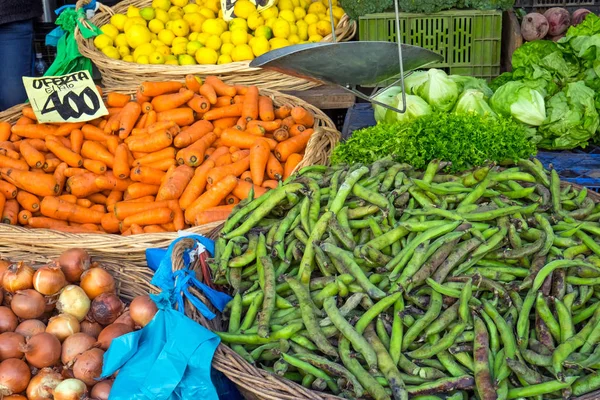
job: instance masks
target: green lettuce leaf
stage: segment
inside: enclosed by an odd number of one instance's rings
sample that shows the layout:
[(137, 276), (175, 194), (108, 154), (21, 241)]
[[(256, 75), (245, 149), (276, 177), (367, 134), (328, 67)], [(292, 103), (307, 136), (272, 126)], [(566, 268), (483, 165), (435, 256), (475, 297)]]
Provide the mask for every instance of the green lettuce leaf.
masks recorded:
[(462, 93), (457, 102), (453, 111), (454, 112), (459, 114), (474, 113), (484, 116), (491, 116), (496, 117), (496, 115), (486, 101), (484, 93), (478, 90), (472, 89), (468, 89)]
[(436, 69), (431, 69), (427, 71), (428, 76), (428, 80), (417, 88), (417, 94), (425, 100), (435, 110), (448, 112), (454, 107), (459, 95), (458, 85), (451, 79), (448, 76), (444, 71)]
[[(377, 101), (390, 106), (396, 107), (397, 103), (397, 95), (402, 92), (402, 88), (398, 86), (394, 86), (385, 90), (377, 95), (374, 99)], [(397, 113), (382, 106), (377, 104), (373, 103), (373, 105), (375, 116), (375, 120), (378, 122), (392, 122), (396, 120), (396, 115)]]
[(545, 104), (543, 96), (538, 91), (527, 86), (523, 82), (513, 81), (505, 84), (496, 91), (490, 100), (490, 104), (493, 110), (502, 115), (511, 116), (522, 123), (533, 126), (538, 126), (542, 124), (546, 118)]
[(474, 89), (479, 91), (483, 93), (486, 99), (488, 99), (493, 95), (493, 91), (490, 88), (485, 80), (469, 76), (455, 75), (450, 75), (449, 78), (453, 80), (458, 86), (460, 93), (470, 89)]

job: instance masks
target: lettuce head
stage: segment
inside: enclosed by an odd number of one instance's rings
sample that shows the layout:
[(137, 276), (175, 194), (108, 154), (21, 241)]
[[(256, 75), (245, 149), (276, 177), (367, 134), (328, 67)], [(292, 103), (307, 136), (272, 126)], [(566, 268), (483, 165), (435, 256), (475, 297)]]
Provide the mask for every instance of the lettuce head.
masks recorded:
[(486, 101), (485, 94), (481, 91), (474, 89), (467, 89), (462, 93), (457, 102), (454, 109), (454, 113), (460, 114), (475, 113), (484, 116), (491, 116), (495, 117), (496, 115)]
[(444, 71), (436, 69), (431, 69), (427, 71), (428, 77), (427, 81), (417, 88), (417, 94), (421, 97), (436, 111), (448, 112), (452, 110), (459, 96), (459, 89), (457, 83), (452, 80)]
[(523, 123), (532, 126), (539, 126), (543, 124), (546, 118), (545, 102), (543, 96), (536, 90), (529, 87), (522, 82), (518, 81), (513, 81), (505, 84), (499, 88), (490, 99), (490, 104), (493, 110), (502, 115), (506, 116), (510, 116)]

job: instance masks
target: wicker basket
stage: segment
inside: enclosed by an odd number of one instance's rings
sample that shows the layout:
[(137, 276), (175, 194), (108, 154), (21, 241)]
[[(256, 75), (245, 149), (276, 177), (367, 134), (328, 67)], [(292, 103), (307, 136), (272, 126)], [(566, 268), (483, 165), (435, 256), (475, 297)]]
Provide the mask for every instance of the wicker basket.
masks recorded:
[[(97, 66), (102, 76), (102, 83), (107, 89), (124, 91), (130, 93), (135, 92), (142, 81), (183, 80), (186, 74), (192, 74), (201, 76), (216, 75), (231, 84), (246, 85), (250, 84), (277, 90), (306, 90), (320, 85), (320, 83), (309, 81), (275, 72), (249, 67), (249, 62), (238, 62), (222, 65), (193, 65), (189, 66), (151, 65), (140, 64), (111, 59), (96, 49), (93, 43), (93, 39), (84, 39), (77, 27), (75, 36), (80, 52)], [(101, 26), (109, 22), (111, 16), (117, 13), (124, 13), (130, 5), (145, 7), (151, 5), (151, 0), (124, 0), (112, 8), (101, 4), (91, 22), (97, 26)], [(356, 22), (350, 20), (348, 16), (344, 15), (336, 28), (337, 41), (348, 41), (356, 34)], [(79, 0), (76, 6), (80, 8), (90, 0)], [(332, 35), (329, 35), (322, 40), (329, 43), (333, 40)]]

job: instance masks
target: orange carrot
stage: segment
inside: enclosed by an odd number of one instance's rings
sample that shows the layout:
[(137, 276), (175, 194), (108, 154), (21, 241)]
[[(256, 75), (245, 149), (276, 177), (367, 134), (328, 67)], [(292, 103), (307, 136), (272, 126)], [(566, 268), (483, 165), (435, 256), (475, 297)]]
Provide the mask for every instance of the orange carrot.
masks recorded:
[(68, 136), (68, 135), (76, 129), (80, 129), (85, 123), (86, 122), (79, 122), (75, 123), (65, 123), (61, 124), (54, 134), (55, 136), (64, 137)]
[(88, 199), (77, 199), (76, 204), (77, 205), (81, 207), (88, 208), (89, 208), (92, 206), (92, 202)]
[(275, 116), (273, 102), (271, 98), (266, 96), (260, 96), (258, 105), (259, 107), (259, 112), (260, 120), (265, 121), (271, 121), (275, 120)]
[(139, 213), (144, 211), (151, 210), (159, 208), (169, 208), (171, 203), (170, 201), (148, 202), (138, 202), (122, 201), (124, 202), (119, 202), (114, 205), (113, 213), (119, 220), (123, 220), (128, 217)]
[(294, 153), (299, 153), (303, 151), (306, 147), (309, 140), (314, 130), (309, 129), (298, 135), (276, 145), (274, 153), (278, 160), (284, 163), (290, 155)]
[(185, 219), (188, 224), (193, 223), (197, 214), (209, 208), (217, 206), (226, 196), (230, 194), (237, 184), (238, 180), (234, 175), (228, 175), (222, 179), (193, 202), (185, 211)]
[(110, 193), (106, 198), (105, 206), (111, 206), (115, 204), (123, 199), (123, 192), (115, 190), (114, 190), (110, 192)]
[(210, 110), (211, 106), (210, 102), (203, 96), (199, 95), (194, 95), (191, 100), (187, 102), (187, 105), (197, 113), (200, 115), (202, 115)]
[(102, 189), (98, 188), (96, 184), (96, 179), (98, 175), (90, 172), (73, 176), (68, 179), (66, 185), (66, 191), (80, 198), (85, 198), (92, 194), (102, 191)]
[(303, 158), (301, 154), (295, 153), (293, 153), (288, 156), (288, 158), (285, 163), (284, 168), (284, 172), (283, 179), (287, 179), (294, 171), (300, 162)]
[(211, 109), (211, 110), (204, 114), (203, 119), (210, 121), (216, 120), (224, 118), (236, 117), (238, 118), (242, 116), (243, 105), (239, 104), (235, 104), (228, 106), (224, 107), (215, 109)]
[(55, 134), (58, 128), (56, 126), (44, 124), (30, 125), (15, 125), (11, 128), (11, 132), (19, 136), (19, 137), (30, 138), (44, 139), (46, 135)]
[(48, 157), (53, 154), (49, 154), (43, 167), (42, 168), (43, 171), (47, 173), (53, 173), (56, 169), (62, 162), (59, 158), (54, 158)]
[(71, 168), (67, 167), (64, 172), (64, 175), (69, 178), (73, 176), (89, 173), (87, 172), (89, 171), (83, 168)]
[(269, 145), (267, 141), (262, 139), (256, 141), (250, 151), (250, 169), (252, 180), (255, 184), (261, 186), (264, 179), (265, 171), (267, 165), (268, 160), (269, 162), (269, 155), (271, 154)]
[(45, 160), (45, 156), (41, 152), (37, 150), (25, 139), (20, 145), (20, 152), (26, 162), (30, 167), (35, 168), (40, 168), (44, 166)]
[[(238, 120), (234, 128), (240, 131), (245, 131), (247, 126), (247, 122), (248, 122), (242, 115)], [(243, 104), (242, 102), (242, 106), (243, 108)]]
[(211, 184), (215, 184), (224, 178), (231, 175), (238, 177), (250, 167), (250, 156), (231, 164), (213, 168), (209, 173), (207, 177), (207, 182)]
[(139, 182), (135, 182), (126, 189), (125, 193), (129, 198), (134, 199), (141, 198), (150, 195), (157, 195), (160, 185), (155, 185), (147, 184)]
[(3, 195), (5, 194), (0, 193), (0, 217), (3, 213), (4, 209), (7, 198)]
[(278, 128), (273, 134), (274, 139), (278, 142), (281, 142), (286, 140), (289, 139), (290, 135), (290, 133), (287, 129), (283, 128)]
[[(114, 116), (122, 111), (122, 107), (109, 107), (107, 108), (109, 115), (108, 113), (108, 117)], [(93, 121), (91, 121), (87, 123), (91, 123)]]
[(128, 217), (123, 220), (123, 227), (128, 227), (134, 224), (140, 225), (140, 226), (165, 224), (173, 221), (174, 216), (174, 212), (169, 208), (165, 207), (149, 210), (143, 211), (139, 213), (132, 215)]
[(127, 145), (130, 151), (134, 151), (145, 152), (149, 153), (159, 151), (164, 149), (168, 147), (172, 144), (173, 140), (173, 136), (169, 132), (165, 131), (160, 131), (153, 134), (148, 135), (134, 138), (133, 140), (129, 141)]
[(235, 132), (235, 130), (227, 130), (222, 133), (220, 138), (223, 145), (228, 146), (234, 146), (238, 147), (242, 149), (250, 149), (254, 144), (257, 140), (266, 140), (269, 144), (270, 149), (274, 149), (277, 144), (276, 140), (265, 138), (261, 138), (251, 134), (243, 132)]
[(62, 193), (67, 178), (65, 173), (68, 167), (68, 165), (67, 164), (63, 162), (57, 166), (53, 174), (54, 177), (59, 187), (58, 193)]
[(76, 204), (78, 199), (77, 198), (76, 196), (69, 194), (59, 195), (58, 197), (63, 200), (73, 204)]
[(120, 220), (116, 218), (116, 216), (112, 213), (107, 213), (102, 217), (101, 224), (102, 228), (107, 232), (110, 233), (119, 233), (120, 229)]
[(116, 150), (120, 143), (120, 139), (116, 136), (111, 136), (106, 140), (105, 144), (107, 148), (107, 149), (111, 154), (115, 155)]
[(96, 177), (95, 183), (98, 188), (102, 190), (110, 190), (125, 191), (132, 182), (130, 179), (119, 179), (115, 177), (112, 171), (109, 171), (104, 174)]
[(225, 199), (225, 203), (228, 205), (234, 205), (239, 203), (240, 201), (240, 199), (234, 195), (230, 194)]
[(39, 196), (52, 196), (58, 194), (59, 186), (54, 176), (42, 173), (25, 171), (9, 168), (0, 168), (0, 176), (5, 180), (22, 190), (26, 191)]
[(18, 215), (17, 219), (19, 224), (25, 226), (27, 226), (29, 222), (29, 220), (32, 216), (32, 212), (24, 209), (19, 212)]
[(220, 79), (214, 76), (208, 76), (205, 80), (205, 84), (209, 84), (214, 88), (216, 93), (220, 96), (228, 96), (232, 97), (236, 95), (237, 91), (235, 87), (226, 84)]
[(24, 116), (20, 117), (15, 124), (16, 125), (31, 125), (35, 124), (35, 121)]
[(246, 94), (248, 88), (245, 86), (239, 85), (235, 85), (237, 95), (242, 95), (242, 96)]
[(206, 159), (214, 153), (216, 149), (215, 147), (210, 147), (206, 150), (205, 155), (205, 159)]
[(275, 110), (275, 117), (282, 120), (290, 116), (292, 111), (292, 107), (288, 105), (283, 105)]
[[(215, 150), (205, 159), (214, 161), (216, 164), (217, 159), (223, 155), (229, 153), (229, 148), (225, 146), (221, 146), (217, 148), (216, 149), (213, 147)], [(207, 152), (208, 154), (208, 149)]]
[(135, 124), (141, 113), (141, 106), (136, 102), (131, 102), (127, 103), (123, 108), (120, 119), (119, 132), (119, 138), (124, 139), (128, 137), (135, 125)]
[(169, 93), (173, 93), (177, 91), (184, 86), (181, 82), (168, 81), (166, 82), (142, 82), (140, 89), (140, 93), (145, 96), (153, 97)]
[(294, 124), (297, 124), (291, 116), (282, 120), (282, 128), (286, 129), (289, 131)]
[(177, 93), (167, 94), (162, 95), (154, 97), (151, 103), (154, 110), (158, 113), (165, 111), (174, 109), (181, 106), (185, 104), (189, 101), (194, 97), (194, 92), (191, 90), (185, 89)]
[(122, 94), (114, 92), (109, 92), (106, 99), (106, 103), (107, 107), (124, 107), (127, 103), (131, 101), (131, 97), (130, 95)]
[(239, 117), (226, 117), (228, 118), (223, 118), (212, 121), (213, 125), (215, 129), (224, 129), (228, 128), (233, 127), (237, 124)]
[(102, 142), (106, 140), (110, 136), (100, 129), (92, 125), (88, 124), (85, 124), (81, 129), (81, 131), (85, 140), (90, 140)]
[(229, 205), (225, 206), (221, 206), (210, 208), (204, 211), (199, 212), (196, 216), (195, 220), (194, 225), (198, 226), (203, 225), (210, 223), (226, 220), (232, 212), (234, 205)]
[(266, 168), (267, 174), (270, 179), (277, 180), (283, 179), (284, 169), (282, 165), (273, 154), (269, 152), (268, 162)]
[(216, 104), (215, 102), (215, 107), (223, 107), (228, 106), (234, 104), (232, 97), (228, 96), (222, 96), (218, 97)]
[(157, 201), (164, 200), (174, 200), (179, 199), (182, 194), (194, 175), (194, 169), (185, 165), (180, 165), (174, 169), (172, 173), (168, 173), (160, 187), (156, 199)]
[(10, 123), (6, 122), (0, 122), (0, 141), (6, 141), (10, 138), (11, 134), (11, 127)]
[(85, 224), (86, 223), (100, 224), (104, 213), (94, 211), (78, 205), (70, 203), (53, 196), (46, 196), (41, 203), (40, 208), (42, 215), (52, 218)]
[(289, 129), (289, 135), (292, 136), (297, 136), (301, 134), (303, 132), (307, 130), (307, 128), (303, 125), (297, 124), (293, 124)]
[(237, 94), (239, 95), (234, 96), (233, 99), (233, 104), (243, 104), (245, 96), (241, 95)]
[(263, 182), (263, 188), (276, 189), (279, 185), (279, 181), (275, 180), (268, 180)]
[(80, 153), (82, 144), (83, 144), (84, 136), (83, 132), (79, 129), (76, 129), (71, 132), (70, 139), (71, 144), (70, 149), (74, 152), (78, 154)]
[[(146, 114), (153, 110), (154, 110), (153, 104), (149, 102), (145, 102), (141, 104), (142, 113), (145, 114)], [(142, 127), (143, 127), (146, 125), (144, 124)]]
[(235, 188), (233, 189), (232, 194), (241, 199), (245, 199), (249, 197), (251, 189), (254, 189), (254, 198), (258, 197), (265, 193), (266, 193), (266, 189), (262, 187), (243, 180), (239, 180)]
[(194, 175), (179, 198), (179, 206), (184, 210), (198, 198), (203, 193), (206, 186), (208, 172), (214, 167), (215, 163), (211, 160), (207, 160), (199, 167), (195, 171)]
[(151, 99), (151, 97), (143, 94), (140, 87), (136, 92), (135, 97), (136, 100), (139, 104), (143, 104), (145, 102), (149, 102)]
[(245, 96), (242, 113), (241, 117), (247, 121), (249, 121), (258, 119), (259, 115), (259, 89), (255, 86), (250, 86)]
[(117, 133), (118, 135), (118, 131), (120, 127), (120, 120), (122, 113), (122, 111), (114, 115), (110, 116), (103, 130), (104, 130), (105, 134), (110, 134)]
[(55, 229), (58, 227), (68, 227), (67, 221), (60, 220), (52, 218), (44, 217), (31, 217), (29, 220), (29, 226), (33, 228), (48, 229)]
[(214, 87), (211, 85), (206, 83), (201, 86), (199, 90), (199, 94), (206, 98), (209, 102), (212, 105), (216, 104), (217, 100), (217, 94)]
[(209, 133), (189, 146), (179, 151), (176, 156), (177, 160), (179, 164), (185, 164), (189, 166), (197, 166), (201, 164), (204, 160), (204, 156), (207, 149), (214, 143), (216, 139), (216, 135), (213, 133)]
[(256, 136), (265, 136), (266, 132), (264, 128), (260, 126), (256, 125), (249, 127), (246, 126), (245, 132), (249, 133)]
[(278, 119), (277, 119), (273, 121), (259, 121), (255, 120), (247, 122), (247, 129), (250, 129), (256, 127), (254, 126), (258, 126), (262, 128), (267, 132), (273, 132), (282, 127), (282, 120)]
[(181, 127), (184, 126), (190, 125), (195, 121), (194, 111), (190, 108), (177, 108), (157, 113), (157, 121), (172, 121)]
[(114, 161), (114, 156), (101, 144), (97, 142), (93, 141), (84, 141), (81, 151), (81, 155), (85, 158), (100, 161), (104, 163), (108, 166), (112, 168)]
[(134, 127), (134, 129), (140, 129), (144, 128), (146, 124), (147, 114), (143, 113), (141, 116), (137, 121)]
[(251, 171), (246, 171), (240, 176), (240, 180), (242, 180), (248, 182), (253, 183), (251, 175)]
[(119, 179), (123, 179), (127, 178), (130, 174), (130, 168), (129, 163), (128, 150), (127, 145), (121, 144), (117, 146), (115, 151), (113, 167), (113, 172)]
[(173, 136), (177, 135), (180, 131), (180, 129), (174, 121), (168, 120), (156, 122), (146, 128), (147, 130), (146, 134), (151, 134), (163, 131), (167, 131), (173, 135)]
[(35, 121), (37, 120), (37, 118), (31, 106), (27, 106), (23, 108), (22, 111), (23, 116), (24, 116)]
[(15, 198), (17, 195), (17, 187), (14, 185), (10, 183), (3, 180), (0, 180), (0, 194), (7, 199)]
[(108, 197), (100, 193), (89, 195), (88, 198), (92, 203), (100, 205), (105, 205)]
[(183, 210), (180, 208), (177, 201), (171, 201), (169, 205), (169, 208), (173, 211), (174, 215), (173, 220), (172, 222), (176, 231), (184, 230), (185, 226), (185, 219)]
[(93, 173), (98, 174), (102, 174), (107, 171), (107, 166), (103, 162), (95, 160), (85, 159), (83, 162), (83, 167), (87, 170)]
[(143, 228), (144, 233), (148, 234), (157, 233), (164, 233), (169, 232), (161, 226), (159, 225), (149, 225), (144, 227)]
[(314, 116), (311, 112), (303, 107), (294, 107), (291, 112), (291, 115), (294, 120), (296, 124), (304, 125), (306, 127), (313, 127), (315, 121)]
[(68, 147), (64, 146), (55, 136), (49, 135), (46, 138), (46, 145), (51, 152), (58, 158), (66, 163), (71, 167), (81, 167), (83, 164), (83, 159), (81, 155), (73, 151)]
[(229, 152), (218, 157), (215, 162), (215, 166), (218, 167), (230, 164), (232, 163), (231, 156), (231, 155)]
[(130, 176), (133, 181), (138, 182), (155, 185), (160, 185), (162, 177), (165, 175), (165, 172), (157, 169), (145, 166), (138, 166), (131, 170), (131, 174)]
[(146, 114), (147, 116), (144, 128), (146, 128), (157, 122), (157, 115), (156, 111), (152, 110)]
[(196, 122), (184, 131), (177, 135), (174, 140), (174, 146), (178, 148), (182, 148), (188, 146), (196, 141), (214, 130), (214, 127), (212, 123), (208, 121), (201, 120)]
[(201, 84), (201, 80), (195, 76), (191, 74), (185, 76), (185, 85), (187, 89), (191, 90), (196, 93), (199, 93), (200, 88)]
[(162, 171), (167, 171), (169, 168), (177, 166), (177, 161), (173, 158), (169, 159), (164, 159), (156, 161), (151, 163), (145, 164), (139, 164), (148, 166), (152, 168), (158, 169)]
[(38, 197), (30, 193), (22, 190), (18, 192), (16, 199), (22, 208), (31, 212), (38, 212), (40, 207), (40, 201)]

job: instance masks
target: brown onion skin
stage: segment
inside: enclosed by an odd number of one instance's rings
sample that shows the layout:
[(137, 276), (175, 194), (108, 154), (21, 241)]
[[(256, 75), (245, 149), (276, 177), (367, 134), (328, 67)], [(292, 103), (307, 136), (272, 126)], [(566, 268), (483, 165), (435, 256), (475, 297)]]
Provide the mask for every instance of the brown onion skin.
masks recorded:
[(8, 395), (25, 391), (31, 378), (31, 374), (29, 366), (23, 361), (19, 359), (12, 358), (1, 362), (0, 365), (0, 395)]
[(25, 396), (19, 395), (10, 395), (9, 396), (5, 396), (4, 395), (3, 400), (28, 400)]
[(10, 358), (16, 358), (20, 359), (23, 357), (24, 353), (21, 351), (25, 343), (25, 337), (18, 333), (12, 332), (5, 332), (0, 335), (0, 362)]
[(51, 333), (55, 336), (62, 342), (67, 338), (72, 335), (80, 331), (80, 324), (76, 317), (69, 314), (60, 314), (50, 319), (45, 332)]
[(0, 281), (1, 283), (5, 272), (11, 264), (11, 262), (4, 260), (0, 259)]
[(73, 365), (73, 372), (76, 379), (83, 381), (87, 386), (92, 386), (98, 382), (94, 379), (101, 375), (103, 362), (104, 351), (97, 348), (93, 348), (76, 357), (75, 362)]
[[(63, 380), (55, 389), (54, 392), (54, 400), (83, 400), (87, 398), (86, 395), (88, 393), (87, 386), (82, 381), (72, 378)], [(77, 388), (78, 392), (63, 390), (68, 387), (72, 389)]]
[(82, 333), (85, 333), (97, 339), (103, 328), (99, 323), (85, 320), (81, 322), (80, 327)]
[(16, 328), (15, 332), (20, 334), (27, 338), (39, 333), (45, 332), (46, 326), (43, 322), (37, 319), (30, 319), (22, 321)]
[(51, 296), (57, 294), (68, 283), (59, 265), (46, 265), (41, 267), (34, 273), (33, 280), (33, 286), (37, 291), (46, 296)]
[(131, 319), (130, 311), (125, 311), (113, 322), (127, 325), (134, 329), (136, 328), (136, 325), (132, 318)]
[(107, 293), (102, 293), (93, 300), (90, 309), (91, 318), (102, 325), (110, 325), (120, 316), (124, 309), (124, 304), (115, 293)]
[(36, 335), (28, 339), (26, 344), (24, 347), (25, 358), (30, 365), (37, 368), (42, 368), (56, 365), (60, 361), (61, 353), (61, 343), (54, 335), (45, 332)]
[(80, 332), (68, 337), (63, 343), (61, 354), (61, 362), (69, 368), (76, 357), (90, 349), (94, 346), (96, 342), (96, 338), (84, 333)]
[(110, 392), (113, 386), (114, 380), (105, 380), (96, 384), (92, 389), (90, 395), (92, 399), (99, 400), (108, 400)]
[(32, 288), (24, 290), (17, 291), (14, 295), (11, 302), (11, 308), (17, 317), (24, 319), (36, 319), (42, 316), (45, 312), (46, 302), (44, 296)]
[(113, 339), (128, 333), (132, 332), (133, 330), (130, 326), (123, 324), (111, 324), (104, 328), (100, 334), (98, 338), (98, 344), (100, 348), (106, 351), (109, 347)]
[(101, 294), (104, 293), (115, 292), (115, 281), (111, 274), (102, 268), (91, 268), (83, 273), (81, 277), (80, 286), (91, 300), (93, 300)]
[(2, 304), (4, 297), (4, 292), (1, 286), (0, 287), (0, 304)]
[(78, 248), (75, 248), (64, 251), (59, 258), (58, 262), (67, 281), (71, 283), (76, 283), (80, 281), (82, 273), (89, 269), (91, 262), (90, 257), (86, 250)]
[(40, 400), (53, 399), (52, 391), (63, 379), (60, 373), (56, 372), (50, 368), (44, 368), (37, 373), (31, 380), (27, 388), (26, 392), (28, 400)]
[(13, 293), (19, 290), (33, 289), (33, 277), (34, 271), (32, 267), (23, 263), (18, 263), (16, 264), (11, 264), (5, 272), (3, 276), (2, 283), (3, 288), (7, 291)]
[(18, 321), (17, 317), (12, 310), (8, 307), (0, 306), (0, 333), (5, 332), (14, 332), (14, 331), (18, 325)]
[(137, 326), (145, 327), (154, 317), (158, 310), (157, 306), (152, 299), (147, 295), (139, 296), (133, 299), (132, 303), (130, 305), (130, 312), (133, 319)]

